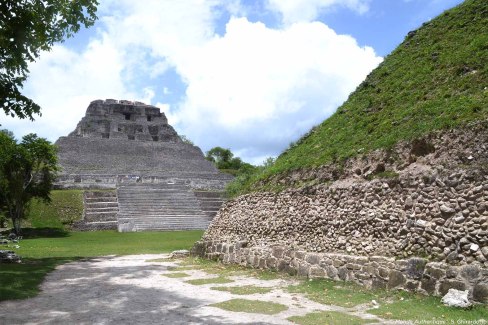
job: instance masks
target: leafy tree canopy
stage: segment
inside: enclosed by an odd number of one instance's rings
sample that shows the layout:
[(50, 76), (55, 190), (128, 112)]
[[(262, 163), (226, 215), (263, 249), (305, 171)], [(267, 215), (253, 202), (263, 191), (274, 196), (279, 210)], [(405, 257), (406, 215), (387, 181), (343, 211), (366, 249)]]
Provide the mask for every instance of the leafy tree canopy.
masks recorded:
[(45, 139), (37, 137), (35, 134), (29, 134), (23, 137), (22, 141), (17, 143), (10, 131), (0, 131), (0, 211), (4, 211), (8, 217), (12, 220), (16, 233), (20, 234), (20, 221), (25, 218), (28, 205), (32, 198), (37, 198), (46, 202), (50, 201), (50, 192), (56, 175), (57, 167), (57, 162), (56, 147)]
[(97, 18), (96, 13), (97, 0), (1, 0), (0, 5), (0, 95), (2, 107), (6, 115), (16, 116), (22, 119), (27, 118), (33, 120), (34, 113), (40, 115), (40, 107), (30, 99), (21, 94), (21, 89), (29, 71), (28, 64), (35, 61), (39, 57), (40, 51), (48, 51), (55, 42), (60, 42), (72, 36), (79, 31), (81, 25), (88, 27), (92, 25)]
[(218, 169), (223, 170), (232, 174), (235, 175), (242, 171), (254, 168), (251, 164), (243, 162), (241, 158), (234, 156), (230, 149), (219, 147), (215, 147), (206, 152), (206, 159), (214, 163)]

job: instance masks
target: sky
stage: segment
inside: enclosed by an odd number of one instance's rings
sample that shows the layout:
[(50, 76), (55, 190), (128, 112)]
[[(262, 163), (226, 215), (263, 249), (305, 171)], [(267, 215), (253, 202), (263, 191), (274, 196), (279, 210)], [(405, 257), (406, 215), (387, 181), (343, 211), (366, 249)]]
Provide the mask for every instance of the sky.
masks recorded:
[(7, 117), (0, 112), (0, 125), (13, 132), (17, 138), (32, 132), (53, 142), (73, 131), (91, 101), (98, 99), (118, 99), (135, 100), (159, 107), (179, 134), (187, 137), (205, 152), (215, 146), (227, 148), (247, 162), (258, 164), (268, 157), (275, 157), (314, 126), (333, 114), (348, 96), (383, 59), (402, 42), (407, 33), (446, 10), (462, 2), (458, 0), (138, 0), (100, 0), (97, 14), (99, 18), (94, 26), (83, 30), (63, 43), (55, 44), (50, 52), (43, 52), (38, 60), (29, 66), (30, 74), (22, 92), (42, 107), (42, 117), (36, 117), (34, 122)]

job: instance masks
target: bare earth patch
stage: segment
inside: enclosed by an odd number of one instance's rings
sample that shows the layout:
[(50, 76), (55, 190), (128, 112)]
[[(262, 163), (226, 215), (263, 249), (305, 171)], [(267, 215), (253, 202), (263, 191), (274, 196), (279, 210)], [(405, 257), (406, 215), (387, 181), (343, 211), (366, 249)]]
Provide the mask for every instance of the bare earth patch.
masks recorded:
[[(216, 284), (213, 280), (205, 284), (195, 285), (185, 282), (190, 280), (219, 278), (219, 275), (206, 273), (203, 269), (185, 267), (185, 278), (169, 278), (160, 275), (173, 273), (181, 261), (164, 259), (165, 255), (134, 255), (121, 257), (109, 256), (64, 264), (48, 275), (41, 288), (41, 292), (37, 297), (23, 300), (0, 302), (0, 324), (11, 324), (41, 323), (48, 324), (210, 324), (294, 324), (287, 319), (294, 316), (304, 316), (311, 313), (333, 311), (353, 316), (376, 323), (386, 324), (388, 322), (364, 311), (372, 306), (358, 307), (354, 309), (322, 304), (307, 299), (303, 294), (286, 292), (285, 288), (297, 283), (293, 278), (265, 280), (247, 275), (225, 275), (228, 279), (233, 280), (232, 286), (255, 287), (269, 288), (268, 292), (240, 295), (211, 289), (219, 286), (228, 287), (226, 283)], [(287, 306), (286, 310), (278, 311), (274, 316), (261, 313), (234, 312), (211, 306), (233, 300), (234, 299), (257, 300)]]

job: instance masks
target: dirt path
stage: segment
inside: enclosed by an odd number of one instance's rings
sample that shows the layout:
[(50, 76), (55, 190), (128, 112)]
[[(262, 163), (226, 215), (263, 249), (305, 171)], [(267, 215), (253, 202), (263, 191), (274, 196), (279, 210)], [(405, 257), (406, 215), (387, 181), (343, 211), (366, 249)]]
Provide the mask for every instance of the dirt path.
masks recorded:
[[(200, 270), (184, 271), (191, 276), (183, 279), (172, 279), (161, 275), (169, 272), (168, 267), (177, 265), (177, 261), (159, 262), (147, 262), (148, 259), (162, 258), (168, 255), (135, 255), (119, 257), (105, 257), (61, 265), (53, 272), (49, 274), (43, 284), (41, 293), (35, 298), (0, 303), (0, 324), (293, 324), (285, 319), (291, 316), (301, 316), (314, 311), (338, 311), (382, 322), (372, 315), (368, 314), (361, 308), (354, 310), (333, 306), (322, 305), (311, 301), (299, 294), (292, 294), (279, 289), (293, 282), (293, 280), (261, 280), (244, 276), (232, 277), (235, 281), (231, 286), (254, 285), (274, 288), (270, 293), (243, 296), (209, 289), (219, 284), (197, 286), (184, 282), (191, 279), (215, 277)], [(226, 311), (209, 305), (236, 298), (257, 299), (280, 303), (288, 306), (288, 310), (275, 315), (268, 315)], [(225, 287), (230, 284), (220, 284)]]

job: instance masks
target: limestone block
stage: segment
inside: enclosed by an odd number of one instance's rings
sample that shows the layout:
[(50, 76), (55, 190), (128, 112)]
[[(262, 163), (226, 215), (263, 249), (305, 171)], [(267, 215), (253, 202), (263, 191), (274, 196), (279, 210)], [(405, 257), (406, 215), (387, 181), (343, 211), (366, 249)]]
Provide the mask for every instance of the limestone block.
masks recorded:
[(314, 265), (315, 266), (311, 266), (309, 272), (309, 277), (314, 279), (315, 278), (325, 278), (325, 270), (322, 268), (318, 266)]
[(473, 296), (473, 300), (483, 303), (488, 303), (488, 283), (478, 283), (480, 284), (476, 284), (473, 288), (473, 293), (472, 291)]
[(449, 289), (449, 290), (445, 296), (443, 296), (442, 300), (441, 300), (444, 305), (451, 307), (469, 308), (472, 305), (468, 298), (468, 295), (469, 291), (467, 290), (464, 291), (455, 289)]
[(448, 279), (448, 280), (441, 281), (441, 283), (439, 287), (439, 291), (440, 295), (444, 295), (450, 290), (448, 289), (466, 290), (466, 285), (464, 282), (457, 280), (452, 279)]
[(398, 287), (403, 285), (406, 281), (406, 279), (403, 273), (395, 270), (391, 270), (389, 273), (388, 279), (388, 283), (387, 285), (388, 289), (390, 289)]

